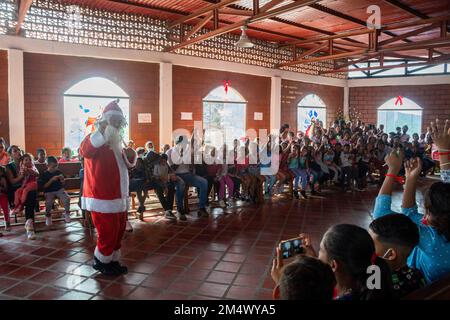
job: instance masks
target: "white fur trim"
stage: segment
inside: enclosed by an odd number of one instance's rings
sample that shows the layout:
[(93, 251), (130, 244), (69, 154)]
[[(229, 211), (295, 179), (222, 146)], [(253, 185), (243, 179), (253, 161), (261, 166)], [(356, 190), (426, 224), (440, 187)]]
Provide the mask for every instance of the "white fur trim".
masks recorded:
[(110, 200), (104, 200), (92, 198), (85, 197), (81, 197), (81, 203), (82, 209), (90, 211), (98, 212), (103, 213), (119, 213), (127, 211), (128, 207), (129, 199), (128, 201), (128, 194), (127, 197), (118, 199)]
[(121, 199), (126, 202), (125, 203), (125, 209), (121, 211), (118, 212), (121, 212), (128, 211), (128, 203), (127, 199), (129, 198), (129, 175), (127, 166), (124, 160), (123, 153), (122, 151), (116, 151), (112, 150), (115, 156), (119, 171), (120, 177)]
[(94, 148), (98, 148), (105, 144), (107, 142), (100, 131), (95, 131), (97, 132), (92, 133), (90, 137), (90, 141), (92, 145)]
[(102, 255), (97, 246), (95, 248), (94, 255), (99, 261), (105, 264), (110, 263), (112, 261), (114, 253), (108, 256)]
[(115, 250), (113, 253), (112, 257), (112, 261), (119, 261), (121, 254), (120, 248), (119, 250)]

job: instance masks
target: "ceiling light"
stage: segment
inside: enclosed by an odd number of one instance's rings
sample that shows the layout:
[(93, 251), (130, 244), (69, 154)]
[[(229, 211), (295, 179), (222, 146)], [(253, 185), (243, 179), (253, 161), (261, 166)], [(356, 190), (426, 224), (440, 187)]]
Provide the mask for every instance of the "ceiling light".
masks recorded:
[(235, 44), (235, 46), (242, 48), (252, 48), (254, 45), (250, 40), (247, 35), (246, 32), (247, 28), (248, 27), (244, 26), (240, 28), (242, 30), (240, 38)]

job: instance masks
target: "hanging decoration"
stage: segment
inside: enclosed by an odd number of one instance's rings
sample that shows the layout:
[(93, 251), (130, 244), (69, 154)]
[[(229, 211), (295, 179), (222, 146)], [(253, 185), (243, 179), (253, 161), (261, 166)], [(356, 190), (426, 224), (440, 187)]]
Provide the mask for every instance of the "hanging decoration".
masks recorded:
[(226, 95), (228, 92), (230, 86), (231, 88), (231, 82), (229, 80), (225, 80), (224, 83), (224, 88)]
[(395, 102), (395, 106), (397, 106), (399, 102), (402, 107), (403, 103), (403, 97), (399, 95), (398, 97), (397, 95), (397, 98)]

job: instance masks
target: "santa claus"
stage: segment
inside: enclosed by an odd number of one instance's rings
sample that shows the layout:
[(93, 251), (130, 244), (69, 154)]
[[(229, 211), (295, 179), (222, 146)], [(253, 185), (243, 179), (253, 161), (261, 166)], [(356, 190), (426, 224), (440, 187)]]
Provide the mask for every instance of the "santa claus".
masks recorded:
[(81, 202), (82, 209), (90, 211), (92, 219), (97, 231), (97, 244), (94, 254), (94, 268), (104, 274), (109, 275), (127, 274), (127, 267), (119, 264), (121, 242), (125, 229), (127, 218), (127, 212), (129, 204), (129, 182), (128, 169), (135, 164), (137, 157), (130, 149), (124, 149), (124, 143), (120, 131), (127, 125), (122, 111), (115, 100), (104, 108), (102, 116), (97, 122), (95, 131), (87, 136), (80, 145), (80, 153), (84, 158), (84, 181)]

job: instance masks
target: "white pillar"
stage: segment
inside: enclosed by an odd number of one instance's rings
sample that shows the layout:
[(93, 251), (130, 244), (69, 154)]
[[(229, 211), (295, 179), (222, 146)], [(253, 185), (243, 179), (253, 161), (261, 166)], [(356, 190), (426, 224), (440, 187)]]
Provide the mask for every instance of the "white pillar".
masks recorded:
[(23, 51), (15, 49), (8, 49), (8, 76), (9, 114), (9, 145), (15, 144), (26, 150), (25, 139), (25, 118), (24, 95), (24, 78), (23, 55)]
[(344, 117), (345, 119), (349, 119), (349, 87), (347, 83), (344, 88), (344, 94), (343, 109)]
[(171, 144), (172, 140), (173, 122), (173, 106), (172, 83), (172, 63), (161, 62), (160, 65), (160, 73), (159, 114), (159, 142), (161, 147), (165, 144)]
[(281, 125), (281, 77), (277, 76), (271, 76), (271, 88), (270, 111), (270, 127), (271, 131), (275, 131), (278, 132)]

